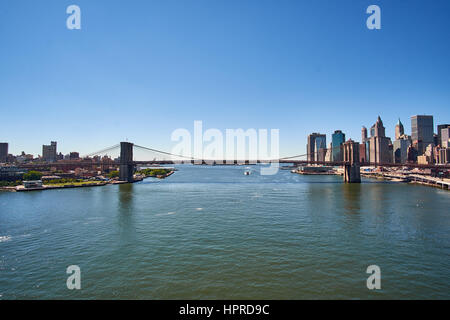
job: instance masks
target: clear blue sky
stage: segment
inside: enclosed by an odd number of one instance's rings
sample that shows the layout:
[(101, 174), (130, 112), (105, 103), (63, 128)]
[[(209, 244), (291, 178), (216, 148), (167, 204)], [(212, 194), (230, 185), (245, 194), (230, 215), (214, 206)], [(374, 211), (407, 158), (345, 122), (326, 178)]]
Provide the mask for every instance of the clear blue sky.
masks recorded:
[[(4, 0), (0, 4), (0, 141), (10, 142), (10, 153), (17, 154), (23, 150), (36, 155), (41, 153), (42, 145), (54, 140), (58, 141), (58, 151), (88, 153), (117, 143), (126, 139), (140, 145), (166, 150), (172, 149), (170, 134), (177, 128), (193, 129), (193, 120), (203, 120), (204, 128), (280, 128), (281, 154), (286, 156), (305, 152), (306, 135), (319, 131), (328, 135), (339, 128), (352, 138), (360, 141), (361, 125), (371, 126), (381, 115), (389, 136), (394, 136), (394, 126), (399, 116), (403, 121), (406, 131), (410, 134), (410, 116), (414, 114), (433, 114), (436, 124), (450, 122), (450, 1), (310, 0), (162, 0), (158, 1), (46, 0)], [(366, 8), (371, 4), (380, 5), (382, 12), (382, 29), (373, 31), (366, 29)], [(66, 7), (72, 3), (80, 6), (82, 13), (82, 30), (66, 29)]]

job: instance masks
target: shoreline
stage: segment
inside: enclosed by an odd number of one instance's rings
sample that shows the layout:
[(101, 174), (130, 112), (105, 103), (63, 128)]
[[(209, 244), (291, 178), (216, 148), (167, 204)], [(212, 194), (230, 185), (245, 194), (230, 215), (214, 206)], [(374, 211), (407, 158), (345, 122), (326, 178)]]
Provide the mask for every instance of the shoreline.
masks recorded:
[[(405, 183), (413, 185), (420, 185), (427, 186), (449, 191), (450, 189), (450, 181), (441, 180), (437, 178), (431, 176), (423, 175), (425, 176), (413, 175), (398, 175), (387, 172), (371, 172), (361, 171), (360, 173), (361, 177), (372, 179), (383, 180), (400, 183)], [(332, 175), (343, 176), (342, 172), (337, 171), (319, 172), (303, 172), (296, 170), (291, 170), (292, 173), (303, 175), (319, 176), (324, 175)]]
[[(405, 183), (413, 185), (420, 185), (427, 186), (449, 191), (450, 189), (450, 182), (429, 176), (407, 175), (396, 175), (385, 172), (361, 172), (361, 176), (365, 178), (390, 181), (400, 183)], [(0, 192), (22, 192), (39, 191), (61, 189), (81, 188), (92, 187), (99, 187), (108, 185), (112, 185), (132, 183), (143, 181), (144, 179), (151, 178), (164, 179), (175, 173), (175, 171), (171, 171), (163, 175), (149, 176), (141, 176), (136, 178), (133, 182), (121, 181), (116, 180), (112, 181), (93, 183), (82, 183), (77, 185), (73, 184), (59, 185), (43, 185), (42, 187), (32, 188), (24, 188), (22, 185), (14, 187), (1, 187)], [(300, 172), (296, 170), (290, 171), (295, 174), (316, 176), (333, 175), (342, 176), (342, 173), (338, 171), (332, 172)]]
[(114, 185), (123, 184), (134, 183), (142, 181), (147, 178), (152, 178), (163, 179), (171, 175), (176, 172), (173, 170), (163, 175), (151, 176), (139, 176), (135, 178), (133, 182), (115, 180), (111, 181), (92, 183), (69, 184), (61, 185), (43, 185), (42, 187), (30, 188), (25, 188), (21, 185), (13, 187), (1, 187), (0, 191), (9, 192), (23, 192), (40, 191), (60, 189), (82, 188), (93, 187), (99, 187), (109, 185)]
[(360, 174), (361, 176), (372, 179), (392, 181), (393, 182), (405, 183), (413, 185), (420, 185), (434, 187), (443, 190), (450, 191), (450, 183), (443, 180), (440, 180), (431, 176), (404, 175), (399, 176), (380, 173), (369, 173), (365, 172)]

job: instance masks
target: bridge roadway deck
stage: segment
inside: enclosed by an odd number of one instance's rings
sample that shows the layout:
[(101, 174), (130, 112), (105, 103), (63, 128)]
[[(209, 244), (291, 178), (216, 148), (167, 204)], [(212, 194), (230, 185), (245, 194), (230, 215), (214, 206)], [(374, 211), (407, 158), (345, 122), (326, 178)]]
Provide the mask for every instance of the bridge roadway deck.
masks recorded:
[[(201, 162), (198, 160), (159, 160), (137, 161), (133, 161), (133, 165), (139, 165), (137, 166), (148, 165), (179, 164), (187, 163), (196, 164), (218, 164), (216, 165), (226, 164), (230, 165), (235, 164), (254, 164), (259, 163), (263, 164), (274, 163), (300, 165), (311, 165), (342, 166), (351, 164), (346, 162), (309, 161), (305, 160), (279, 159), (281, 160), (260, 160), (256, 161), (240, 160), (235, 160), (232, 162), (226, 162), (226, 160), (204, 160)], [(74, 167), (98, 167), (102, 166), (106, 167), (111, 166), (118, 166), (120, 163), (112, 162), (88, 161), (58, 161), (60, 162), (44, 163), (31, 163), (19, 164), (18, 167), (28, 169), (41, 169), (55, 167), (55, 168)], [(428, 169), (450, 170), (450, 164), (443, 165), (408, 163), (404, 164), (392, 163), (360, 163), (361, 167), (369, 166), (390, 167), (402, 167)]]

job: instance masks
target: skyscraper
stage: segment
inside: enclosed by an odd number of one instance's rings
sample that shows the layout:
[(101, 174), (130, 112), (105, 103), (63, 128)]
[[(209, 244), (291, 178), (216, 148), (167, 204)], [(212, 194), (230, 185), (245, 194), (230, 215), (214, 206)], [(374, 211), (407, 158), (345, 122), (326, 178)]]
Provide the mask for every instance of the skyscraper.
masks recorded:
[(429, 115), (416, 115), (411, 117), (411, 137), (413, 145), (416, 147), (419, 155), (422, 155), (429, 144), (433, 144), (433, 116)]
[(310, 161), (324, 161), (325, 156), (326, 152), (326, 135), (318, 133), (313, 133), (309, 135), (308, 134), (307, 143), (307, 160)]
[(399, 118), (398, 121), (398, 122), (395, 128), (395, 140), (399, 140), (402, 135), (404, 135), (404, 127)]
[(57, 157), (57, 142), (53, 141), (52, 141), (50, 145), (43, 145), (42, 150), (42, 156), (43, 160), (48, 162), (52, 162), (56, 161)]
[(332, 143), (329, 143), (328, 148), (326, 151), (325, 157), (325, 161), (327, 162), (331, 162), (333, 160), (332, 157)]
[(367, 129), (365, 126), (362, 126), (361, 133), (361, 141), (359, 153), (360, 155), (360, 162), (363, 163), (367, 161), (368, 161), (367, 150), (367, 144), (369, 144), (368, 134)]
[(368, 134), (367, 129), (364, 125), (361, 130), (361, 143), (364, 144), (368, 139)]
[(0, 163), (5, 163), (7, 162), (8, 152), (8, 143), (0, 143)]
[(326, 149), (326, 135), (320, 135), (316, 137), (315, 142), (315, 160), (318, 161), (325, 161)]
[(371, 136), (369, 140), (369, 144), (368, 153), (369, 157), (368, 161), (372, 163), (390, 163), (392, 159), (392, 152), (389, 151), (389, 146), (391, 143), (391, 139), (385, 136), (385, 128), (381, 119), (379, 115), (376, 122), (371, 128)]
[(393, 162), (396, 163), (406, 163), (408, 159), (408, 148), (411, 144), (411, 141), (408, 139), (398, 139), (393, 142)]
[(444, 143), (448, 143), (448, 137), (446, 141), (446, 139), (442, 139), (442, 129), (445, 129), (450, 128), (450, 124), (440, 124), (442, 125), (438, 125), (437, 128), (438, 142), (441, 146), (442, 148), (444, 145)]
[(340, 130), (336, 130), (332, 135), (332, 160), (336, 162), (343, 161), (342, 148), (341, 144), (342, 145), (345, 141), (345, 134)]
[(371, 128), (371, 136), (374, 137), (385, 137), (385, 128), (381, 119), (379, 115), (376, 122)]
[(441, 147), (444, 148), (450, 148), (450, 126), (446, 127), (448, 128), (442, 128), (441, 131)]

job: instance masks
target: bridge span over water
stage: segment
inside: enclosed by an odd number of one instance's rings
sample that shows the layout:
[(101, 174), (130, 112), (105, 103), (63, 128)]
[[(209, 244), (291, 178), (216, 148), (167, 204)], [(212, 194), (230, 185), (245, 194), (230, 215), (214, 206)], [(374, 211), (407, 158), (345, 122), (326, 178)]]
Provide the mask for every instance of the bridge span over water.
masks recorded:
[[(134, 170), (136, 166), (173, 164), (196, 164), (219, 165), (224, 164), (228, 165), (247, 164), (269, 164), (273, 163), (299, 165), (316, 165), (339, 166), (344, 168), (344, 182), (357, 183), (361, 181), (360, 174), (360, 167), (365, 166), (394, 167), (403, 167), (427, 169), (435, 170), (436, 172), (450, 170), (450, 165), (421, 164), (413, 163), (384, 163), (360, 162), (359, 151), (359, 143), (349, 140), (343, 144), (343, 161), (313, 161), (304, 159), (308, 154), (304, 154), (276, 159), (245, 160), (231, 159), (225, 159), (221, 160), (213, 159), (198, 159), (140, 146), (129, 142), (124, 142), (102, 150), (86, 155), (84, 159), (76, 161), (66, 161), (68, 160), (54, 162), (26, 163), (18, 165), (23, 168), (30, 169), (61, 168), (62, 169), (76, 167), (81, 168), (115, 166), (119, 166), (119, 179), (125, 181), (132, 182)], [(149, 160), (133, 160), (133, 150), (137, 149), (153, 153), (153, 158)], [(100, 156), (117, 149), (120, 149), (120, 158), (119, 162), (100, 160)]]

